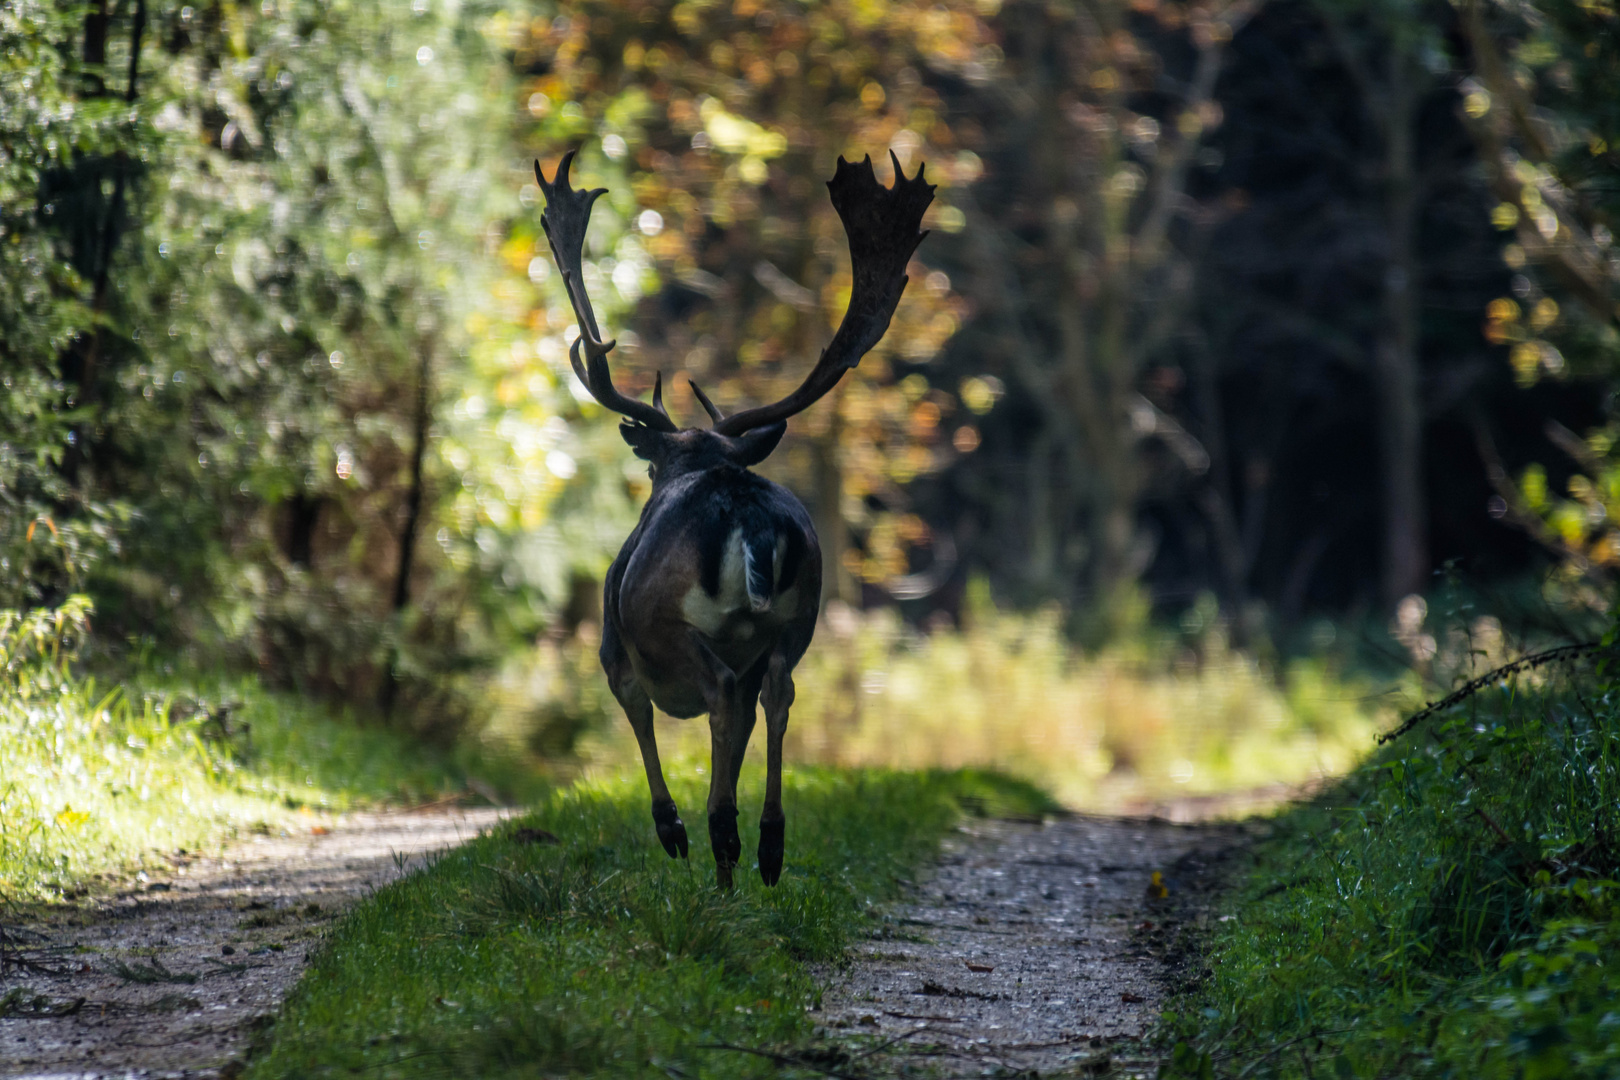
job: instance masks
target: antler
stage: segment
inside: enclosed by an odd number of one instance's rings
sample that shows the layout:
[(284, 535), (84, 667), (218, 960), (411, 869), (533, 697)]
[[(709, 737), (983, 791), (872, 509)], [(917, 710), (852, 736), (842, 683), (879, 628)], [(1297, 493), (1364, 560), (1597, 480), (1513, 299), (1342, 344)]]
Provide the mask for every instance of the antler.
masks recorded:
[(576, 152), (571, 150), (562, 158), (552, 182), (545, 180), (539, 162), (535, 161), (535, 174), (547, 202), (541, 222), (566, 286), (580, 332), (570, 351), (570, 363), (575, 373), (596, 400), (605, 407), (647, 427), (668, 433), (679, 429), (664, 410), (661, 394), (661, 374), (656, 381), (652, 406), (621, 394), (614, 387), (606, 357), (616, 342), (603, 342), (582, 278), (583, 242), (593, 202), (606, 192), (606, 188), (584, 191), (571, 189), (567, 175)]
[[(783, 421), (812, 405), (835, 386), (845, 371), (852, 369), (885, 334), (908, 280), (904, 270), (910, 257), (927, 234), (918, 231), (923, 214), (933, 199), (934, 186), (924, 182), (921, 164), (916, 176), (907, 180), (898, 159), (891, 150), (895, 174), (894, 186), (885, 189), (877, 180), (869, 156), (856, 166), (839, 158), (833, 179), (827, 183), (832, 201), (842, 221), (849, 241), (853, 274), (852, 292), (846, 313), (834, 337), (800, 387), (776, 403), (743, 411), (723, 419), (715, 417), (714, 431), (734, 437), (752, 429)], [(717, 411), (700, 395), (699, 399), (713, 418)]]

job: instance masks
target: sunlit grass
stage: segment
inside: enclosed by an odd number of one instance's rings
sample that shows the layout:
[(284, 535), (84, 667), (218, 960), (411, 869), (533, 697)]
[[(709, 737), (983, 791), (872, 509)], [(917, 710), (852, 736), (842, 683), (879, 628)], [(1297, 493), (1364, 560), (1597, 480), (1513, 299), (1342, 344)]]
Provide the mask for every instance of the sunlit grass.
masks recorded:
[[(836, 606), (824, 617), (814, 644), (795, 674), (798, 692), (786, 741), (788, 762), (911, 769), (977, 767), (997, 769), (1040, 785), (1071, 807), (1104, 810), (1140, 809), (1166, 799), (1291, 786), (1345, 773), (1370, 751), (1374, 734), (1397, 715), (1368, 682), (1341, 675), (1325, 660), (1296, 660), (1276, 676), (1211, 631), (1194, 648), (1161, 642), (1135, 642), (1087, 655), (1064, 636), (1059, 613), (1007, 614), (985, 602), (970, 613), (966, 628), (919, 633), (886, 609), (861, 615)], [(507, 692), (515, 703), (546, 702), (543, 711), (512, 709), (507, 738), (541, 744), (579, 733), (576, 747), (587, 768), (613, 768), (638, 759), (631, 733), (596, 670), (595, 640), (583, 634), (576, 642), (542, 644), (534, 660), (508, 679)], [(658, 736), (666, 760), (699, 762), (709, 754), (706, 724), (660, 718)]]
[(288, 813), (286, 807), (230, 783), (230, 755), (206, 744), (196, 724), (172, 724), (166, 707), (132, 703), (120, 690), (104, 694), (90, 681), (69, 686), (43, 700), (0, 692), (0, 892), (8, 896), (42, 896), (69, 890), (95, 873), (138, 865), (148, 853), (200, 846), (234, 829), (279, 823)]
[(55, 897), (86, 886), (97, 874), (132, 871), (161, 853), (209, 847), (242, 830), (291, 827), (312, 809), (340, 809), (387, 800), (414, 802), (466, 788), (472, 762), (466, 754), (431, 753), (388, 731), (365, 727), (314, 702), (267, 691), (251, 678), (137, 680), (134, 685), (110, 687), (74, 673), (69, 661), (85, 628), (88, 608), (74, 600), (59, 611), (0, 613), (0, 895), (14, 899)]

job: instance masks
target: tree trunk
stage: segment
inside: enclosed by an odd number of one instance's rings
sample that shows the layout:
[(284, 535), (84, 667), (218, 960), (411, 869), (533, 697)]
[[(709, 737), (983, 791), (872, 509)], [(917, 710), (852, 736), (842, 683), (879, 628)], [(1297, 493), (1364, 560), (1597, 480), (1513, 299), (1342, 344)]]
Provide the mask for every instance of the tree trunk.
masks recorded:
[(848, 548), (848, 528), (842, 516), (843, 477), (838, 458), (839, 444), (842, 436), (841, 393), (835, 388), (825, 406), (829, 411), (829, 425), (826, 433), (812, 441), (815, 466), (816, 488), (814, 523), (820, 544), (823, 563), (822, 604), (835, 600), (858, 606), (859, 597), (852, 576), (843, 563)]
[[(431, 415), (430, 402), (431, 353), (425, 349), (419, 372), (414, 416), (410, 474), (404, 520), (400, 537), (400, 553), (392, 597), (392, 611), (396, 632), (403, 632), (402, 615), (409, 602), (409, 589), (414, 560), (414, 553), (423, 499), (423, 462)], [(397, 696), (399, 682), (397, 668), (400, 650), (397, 642), (390, 646), (379, 704), (385, 717), (391, 716)]]
[(1419, 361), (1419, 299), (1415, 252), (1417, 211), (1414, 159), (1417, 96), (1411, 75), (1398, 60), (1392, 64), (1392, 108), (1386, 122), (1386, 224), (1389, 252), (1384, 284), (1384, 324), (1375, 350), (1374, 367), (1379, 406), (1379, 451), (1384, 480), (1385, 510), (1381, 599), (1389, 606), (1426, 586), (1428, 566), (1423, 477), (1422, 435), (1423, 417)]

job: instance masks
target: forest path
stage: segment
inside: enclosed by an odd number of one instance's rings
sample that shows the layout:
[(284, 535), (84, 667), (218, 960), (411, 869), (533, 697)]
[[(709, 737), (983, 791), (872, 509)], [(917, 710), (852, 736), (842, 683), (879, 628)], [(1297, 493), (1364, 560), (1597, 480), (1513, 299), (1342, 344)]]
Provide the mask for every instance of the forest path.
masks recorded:
[[(1154, 1076), (1157, 1060), (1140, 1041), (1158, 1014), (1178, 966), (1190, 958), (1189, 936), (1219, 914), (1214, 884), (1221, 862), (1248, 842), (1252, 826), (1073, 816), (1040, 824), (979, 820), (966, 823), (946, 844), (933, 876), (890, 913), (883, 934), (863, 942), (851, 967), (826, 973), (832, 985), (823, 997), (820, 1020), (824, 1033), (861, 1058), (861, 1072), (879, 1065), (926, 1065), (946, 1076), (1086, 1074), (1114, 1069), (1109, 1075)], [(1172, 893), (1164, 900), (1146, 895), (1154, 870), (1161, 871)]]
[(230, 1076), (253, 1031), (275, 1013), (331, 920), (368, 892), (420, 866), (427, 856), (470, 839), (507, 816), (507, 810), (442, 807), (314, 816), (295, 834), (249, 837), (226, 846), (219, 857), (172, 855), (170, 872), (139, 881), (111, 897), (52, 910), (30, 926), (0, 925), (0, 1077), (34, 1080), (145, 1080)]

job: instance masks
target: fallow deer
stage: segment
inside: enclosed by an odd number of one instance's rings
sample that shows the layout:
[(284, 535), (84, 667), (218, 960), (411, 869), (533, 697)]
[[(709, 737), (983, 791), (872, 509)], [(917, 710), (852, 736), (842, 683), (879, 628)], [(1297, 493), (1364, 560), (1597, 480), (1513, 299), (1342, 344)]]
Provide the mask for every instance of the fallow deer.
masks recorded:
[(615, 390), (606, 357), (616, 342), (604, 341), (583, 282), (582, 248), (592, 204), (607, 189), (575, 190), (569, 185), (570, 151), (548, 183), (537, 161), (534, 170), (547, 202), (541, 220), (573, 306), (580, 333), (569, 351), (573, 370), (598, 403), (623, 416), (620, 432), (637, 456), (649, 462), (653, 489), (637, 525), (606, 574), (600, 661), (635, 733), (647, 775), (657, 836), (671, 857), (688, 855), (687, 832), (662, 774), (653, 725), (654, 705), (678, 719), (709, 713), (712, 757), (707, 813), (719, 884), (728, 889), (741, 852), (735, 788), (761, 696), (767, 725), (767, 786), (758, 847), (759, 872), (767, 886), (778, 883), (785, 853), (781, 777), (783, 739), (794, 694), (792, 671), (811, 641), (819, 611), (822, 568), (818, 540), (808, 512), (786, 488), (748, 471), (771, 454), (785, 433), (787, 420), (827, 394), (885, 334), (907, 281), (906, 265), (925, 234), (918, 229), (934, 191), (921, 170), (909, 180), (895, 158), (895, 184), (887, 189), (878, 182), (869, 157), (857, 166), (840, 159), (828, 188), (849, 240), (853, 274), (852, 293), (841, 325), (801, 386), (781, 401), (725, 416), (694, 382), (690, 388), (712, 421), (710, 429), (678, 428), (663, 406), (660, 373), (649, 405)]

